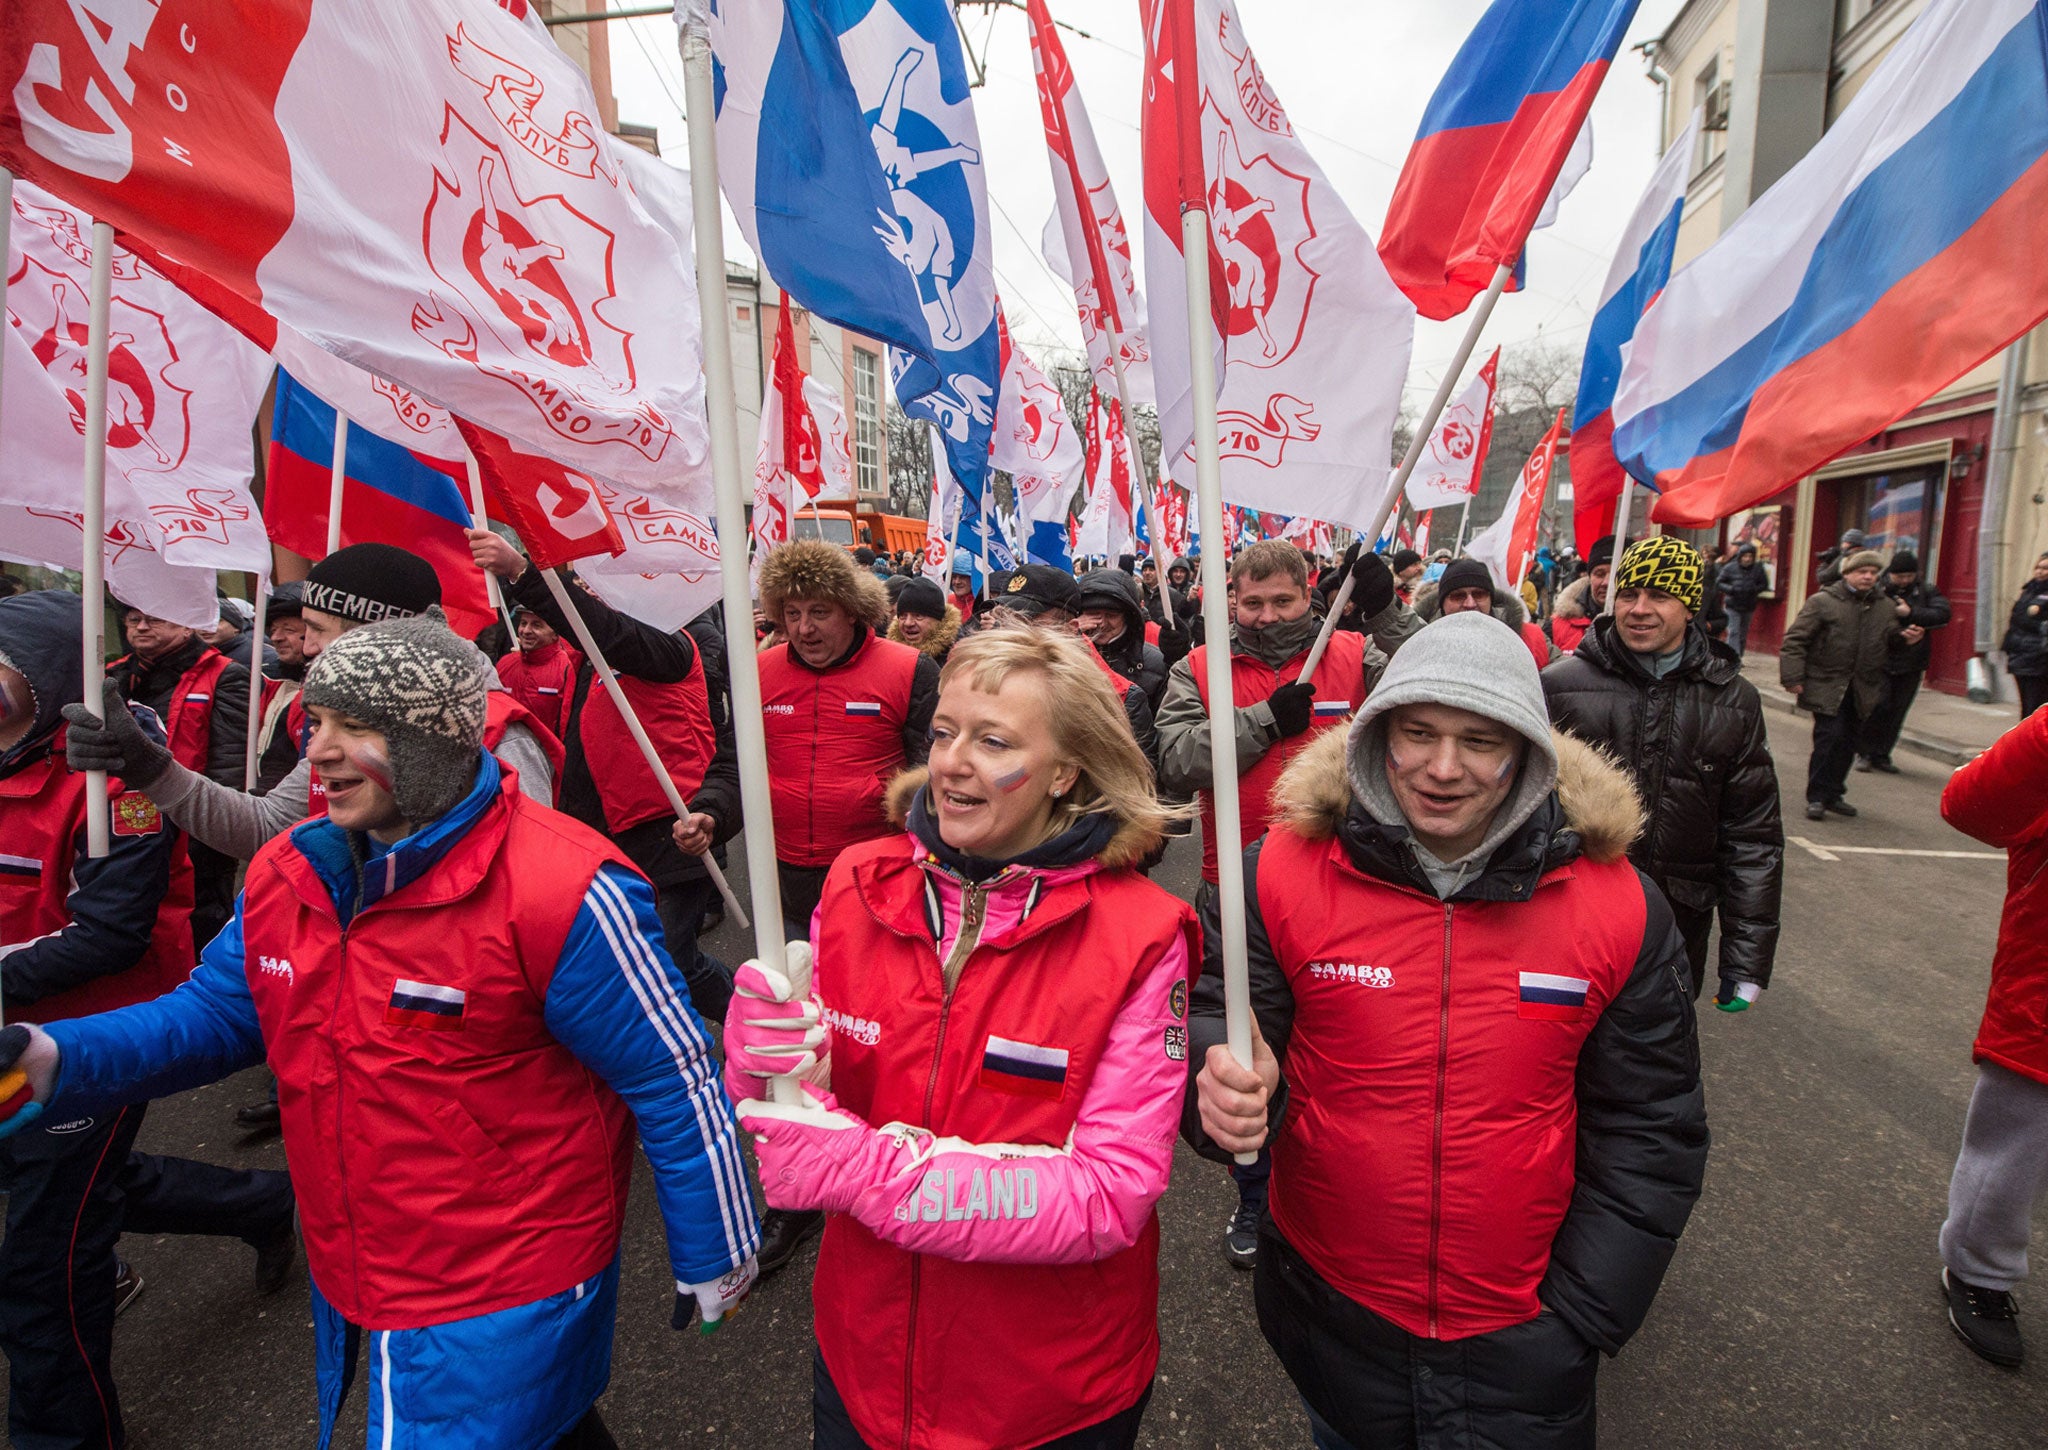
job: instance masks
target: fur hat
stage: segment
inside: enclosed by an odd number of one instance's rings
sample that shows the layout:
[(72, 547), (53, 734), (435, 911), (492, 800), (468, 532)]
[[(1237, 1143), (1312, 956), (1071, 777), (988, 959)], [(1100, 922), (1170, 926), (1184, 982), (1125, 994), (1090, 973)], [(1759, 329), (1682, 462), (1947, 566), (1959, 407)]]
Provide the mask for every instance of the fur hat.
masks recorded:
[(820, 539), (797, 539), (772, 549), (762, 562), (759, 585), (762, 605), (767, 618), (779, 627), (785, 605), (792, 599), (838, 604), (857, 620), (879, 631), (885, 629), (891, 613), (887, 594), (879, 579), (865, 570), (842, 547)]
[(417, 824), (436, 819), (454, 807), (473, 787), (486, 724), (490, 666), (478, 649), (452, 632), (438, 606), (429, 606), (423, 615), (353, 628), (322, 650), (308, 669), (302, 695), (304, 705), (333, 709), (381, 731), (389, 748), (392, 797), (404, 818)]
[(1859, 569), (1872, 568), (1883, 571), (1887, 561), (1883, 555), (1873, 550), (1866, 549), (1849, 556), (1842, 561), (1841, 571), (1844, 576)]

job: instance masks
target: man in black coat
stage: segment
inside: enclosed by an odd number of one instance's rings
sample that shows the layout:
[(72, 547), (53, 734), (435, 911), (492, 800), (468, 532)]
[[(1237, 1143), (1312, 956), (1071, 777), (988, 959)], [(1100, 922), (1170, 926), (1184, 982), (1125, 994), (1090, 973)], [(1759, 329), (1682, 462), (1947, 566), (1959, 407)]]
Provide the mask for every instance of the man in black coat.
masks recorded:
[(1709, 937), (1718, 908), (1721, 929), (1716, 1006), (1740, 1012), (1768, 986), (1780, 925), (1784, 846), (1778, 788), (1757, 690), (1743, 678), (1734, 652), (1708, 638), (1693, 617), (1701, 602), (1704, 561), (1695, 548), (1673, 537), (1641, 540), (1629, 548), (1614, 576), (1616, 612), (1597, 619), (1576, 652), (1542, 671), (1543, 686), (1554, 725), (1589, 743), (1602, 746), (1630, 773), (1651, 819), (1628, 855), (1667, 896), (1685, 943), (1695, 999), (1704, 984)]
[(1899, 774), (1890, 757), (1931, 659), (1930, 631), (1950, 624), (1952, 610), (1947, 598), (1921, 580), (1917, 556), (1911, 551), (1898, 550), (1889, 562), (1884, 587), (1905, 627), (1889, 639), (1884, 664), (1884, 692), (1881, 702), (1865, 722), (1859, 745), (1859, 770)]
[(1744, 542), (1737, 550), (1734, 558), (1721, 566), (1717, 580), (1728, 622), (1726, 640), (1740, 658), (1746, 651), (1746, 642), (1751, 619), (1760, 597), (1770, 586), (1769, 573), (1758, 560), (1756, 545)]

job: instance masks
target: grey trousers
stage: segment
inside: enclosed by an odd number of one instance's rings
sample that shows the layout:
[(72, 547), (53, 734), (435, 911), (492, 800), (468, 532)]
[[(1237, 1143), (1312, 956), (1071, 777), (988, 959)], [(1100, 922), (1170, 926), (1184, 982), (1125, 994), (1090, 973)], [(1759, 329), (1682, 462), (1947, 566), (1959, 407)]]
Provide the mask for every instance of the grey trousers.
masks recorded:
[(1999, 1066), (1981, 1063), (1966, 1119), (1962, 1148), (1951, 1179), (1948, 1217), (1940, 1232), (1940, 1257), (1953, 1274), (1975, 1286), (2009, 1291), (2027, 1276), (2027, 1250), (2033, 1213), (2048, 1190), (2048, 1085)]

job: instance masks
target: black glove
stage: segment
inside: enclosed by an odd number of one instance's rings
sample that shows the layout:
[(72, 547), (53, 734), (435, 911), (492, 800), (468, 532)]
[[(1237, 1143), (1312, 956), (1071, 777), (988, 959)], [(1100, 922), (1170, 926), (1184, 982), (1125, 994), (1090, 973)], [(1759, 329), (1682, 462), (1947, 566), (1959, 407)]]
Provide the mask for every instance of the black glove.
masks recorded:
[(1314, 685), (1308, 682), (1298, 681), (1277, 688), (1267, 699), (1282, 737), (1293, 737), (1303, 733), (1308, 729), (1312, 719), (1314, 699)]
[(1358, 618), (1362, 621), (1376, 616), (1392, 604), (1395, 594), (1395, 578), (1386, 560), (1376, 552), (1364, 552), (1360, 543), (1355, 542), (1346, 553), (1342, 569), (1351, 576), (1353, 582), (1352, 599)]
[(0, 1029), (0, 1075), (14, 1067), (33, 1040), (28, 1027), (19, 1024), (13, 1024)]
[(119, 777), (126, 786), (146, 790), (162, 778), (175, 762), (169, 749), (149, 739), (135, 721), (115, 681), (108, 679), (103, 682), (102, 696), (104, 719), (95, 718), (81, 703), (63, 706), (62, 715), (69, 725), (66, 746), (67, 763), (73, 771), (100, 770)]

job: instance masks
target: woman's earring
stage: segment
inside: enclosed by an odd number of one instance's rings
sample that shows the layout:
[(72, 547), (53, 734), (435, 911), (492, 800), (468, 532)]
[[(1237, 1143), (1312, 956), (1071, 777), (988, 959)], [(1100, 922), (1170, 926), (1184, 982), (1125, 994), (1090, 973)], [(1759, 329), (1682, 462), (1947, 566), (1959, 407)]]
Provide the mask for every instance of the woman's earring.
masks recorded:
[(1050, 794), (1052, 799), (1057, 800), (1063, 796), (1064, 792), (1058, 789), (1053, 789)]

